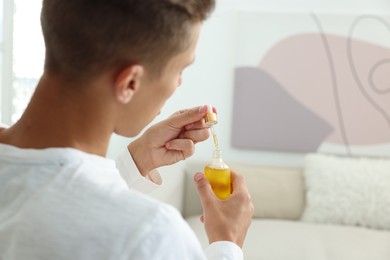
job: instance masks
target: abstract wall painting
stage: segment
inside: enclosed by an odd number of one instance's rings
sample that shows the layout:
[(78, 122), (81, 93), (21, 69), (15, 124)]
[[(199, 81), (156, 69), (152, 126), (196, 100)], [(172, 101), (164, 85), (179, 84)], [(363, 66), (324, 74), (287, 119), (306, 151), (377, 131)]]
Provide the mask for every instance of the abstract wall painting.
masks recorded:
[(390, 156), (390, 15), (313, 14), (257, 13), (246, 12), (239, 15), (234, 90), (234, 102), (232, 140), (232, 145), (237, 148), (296, 152), (321, 152), (347, 155)]

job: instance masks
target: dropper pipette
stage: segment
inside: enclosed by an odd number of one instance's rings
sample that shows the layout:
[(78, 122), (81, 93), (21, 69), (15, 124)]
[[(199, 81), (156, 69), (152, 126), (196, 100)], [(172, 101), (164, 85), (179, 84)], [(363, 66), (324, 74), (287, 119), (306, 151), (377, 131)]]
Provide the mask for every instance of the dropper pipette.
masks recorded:
[(213, 137), (214, 146), (214, 150), (219, 150), (218, 142), (216, 134), (214, 127), (215, 123), (216, 125), (218, 121), (217, 120), (216, 113), (214, 113), (211, 105), (208, 105), (207, 108), (207, 113), (205, 117), (205, 121), (206, 125), (210, 127), (211, 133)]
[(217, 136), (215, 131), (214, 126), (211, 126), (211, 133), (213, 137), (214, 149), (215, 150), (219, 150), (219, 146)]

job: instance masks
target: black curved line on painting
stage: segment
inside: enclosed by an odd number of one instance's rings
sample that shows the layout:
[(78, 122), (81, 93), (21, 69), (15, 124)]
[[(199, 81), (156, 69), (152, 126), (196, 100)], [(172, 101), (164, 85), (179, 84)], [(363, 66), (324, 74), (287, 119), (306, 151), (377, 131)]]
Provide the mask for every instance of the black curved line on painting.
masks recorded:
[(390, 118), (389, 116), (384, 109), (377, 104), (373, 98), (371, 98), (365, 89), (360, 79), (356, 70), (356, 68), (354, 65), (354, 61), (352, 53), (352, 39), (353, 33), (356, 27), (362, 20), (367, 19), (373, 19), (382, 23), (390, 30), (390, 25), (388, 25), (386, 20), (380, 18), (372, 15), (364, 15), (366, 16), (361, 16), (355, 19), (350, 28), (350, 29), (347, 41), (347, 53), (348, 59), (352, 72), (354, 78), (361, 92), (366, 100), (385, 118), (390, 128)]
[(372, 88), (377, 94), (382, 95), (390, 93), (390, 87), (386, 89), (378, 89), (373, 80), (373, 77), (375, 72), (378, 68), (379, 67), (385, 64), (390, 64), (390, 59), (384, 59), (374, 64), (374, 65), (369, 72), (369, 83)]
[(334, 95), (337, 114), (340, 130), (342, 136), (343, 142), (346, 147), (347, 153), (348, 155), (352, 155), (351, 152), (350, 146), (345, 127), (344, 120), (342, 113), (342, 111), (340, 99), (338, 91), (338, 87), (336, 71), (332, 55), (329, 44), (323, 29), (321, 23), (318, 18), (313, 12), (311, 15), (317, 26), (323, 42), (324, 46), (325, 52), (327, 56), (332, 77), (333, 93)]

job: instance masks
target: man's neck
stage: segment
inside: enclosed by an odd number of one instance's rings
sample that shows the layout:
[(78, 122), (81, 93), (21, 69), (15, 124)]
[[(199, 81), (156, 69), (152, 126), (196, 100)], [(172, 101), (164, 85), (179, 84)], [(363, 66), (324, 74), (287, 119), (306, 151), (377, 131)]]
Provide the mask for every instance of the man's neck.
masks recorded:
[(68, 86), (62, 85), (58, 78), (43, 76), (25, 112), (19, 121), (15, 125), (8, 129), (0, 132), (0, 142), (16, 146), (22, 148), (27, 148), (42, 149), (52, 147), (69, 147), (78, 149), (83, 151), (89, 153), (105, 156), (107, 149), (110, 137), (114, 129), (112, 127), (112, 113), (113, 107), (110, 107), (107, 96), (110, 94), (108, 88), (97, 84), (89, 86)]

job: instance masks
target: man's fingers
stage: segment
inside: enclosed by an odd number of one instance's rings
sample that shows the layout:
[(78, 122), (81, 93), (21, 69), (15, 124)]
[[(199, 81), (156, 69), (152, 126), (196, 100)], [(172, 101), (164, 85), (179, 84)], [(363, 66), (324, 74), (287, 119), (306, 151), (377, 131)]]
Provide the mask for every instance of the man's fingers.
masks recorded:
[(180, 111), (174, 114), (169, 118), (167, 120), (169, 124), (171, 124), (172, 127), (177, 128), (181, 128), (187, 125), (196, 123), (196, 122), (200, 120), (206, 115), (207, 111), (207, 106), (200, 106), (202, 107), (197, 107)]
[(204, 141), (208, 139), (210, 135), (210, 131), (207, 129), (199, 129), (201, 130), (196, 130), (184, 131), (180, 137), (183, 138), (190, 139), (194, 142), (200, 142)]
[(232, 182), (233, 190), (232, 196), (240, 196), (243, 203), (248, 203), (249, 206), (250, 204), (250, 214), (253, 215), (254, 213), (254, 206), (252, 202), (251, 196), (249, 192), (243, 176), (231, 171)]
[(237, 172), (231, 171), (231, 180), (233, 188), (233, 193), (242, 192), (242, 191), (246, 192), (248, 191), (247, 186), (245, 182), (245, 180), (243, 176), (236, 173)]
[(191, 156), (195, 152), (195, 148), (194, 143), (192, 140), (188, 139), (175, 139), (170, 141), (166, 144), (166, 148), (169, 150), (173, 150), (180, 151), (182, 152), (184, 157), (183, 159), (185, 159)]
[(206, 125), (204, 118), (202, 118), (202, 119), (198, 121), (185, 126), (185, 129), (188, 130), (194, 130), (205, 129), (209, 129), (209, 126)]
[(203, 173), (197, 172), (194, 176), (194, 180), (196, 184), (197, 188), (200, 198), (203, 208), (207, 207), (214, 199), (215, 195), (214, 195), (210, 185)]

